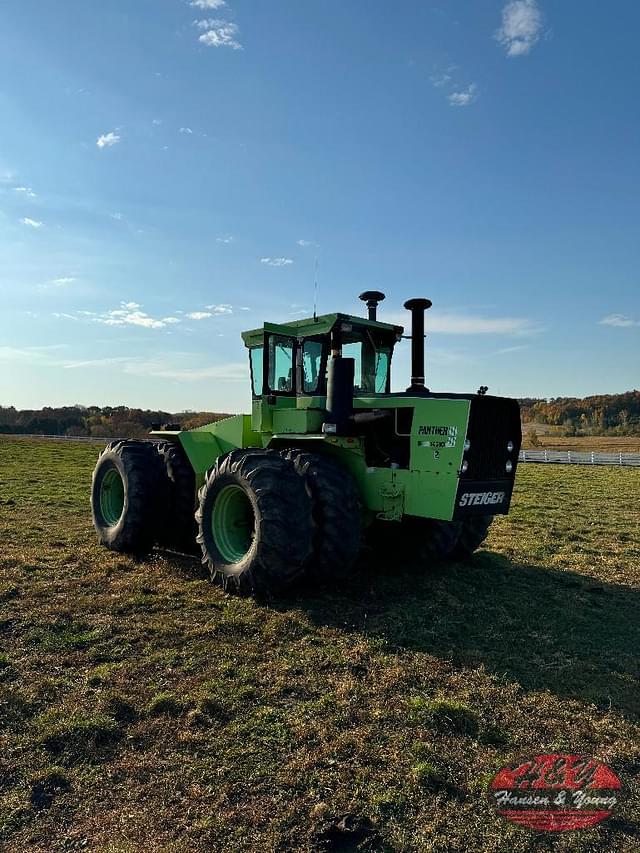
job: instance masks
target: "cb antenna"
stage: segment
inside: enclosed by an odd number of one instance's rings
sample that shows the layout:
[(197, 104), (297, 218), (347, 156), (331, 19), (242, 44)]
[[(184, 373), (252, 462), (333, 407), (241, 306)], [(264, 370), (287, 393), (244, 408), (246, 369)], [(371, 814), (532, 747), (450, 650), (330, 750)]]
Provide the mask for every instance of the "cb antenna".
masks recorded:
[(314, 303), (313, 320), (316, 321), (317, 319), (317, 311), (318, 289), (318, 269), (319, 265), (318, 258), (316, 255), (315, 259), (314, 280)]

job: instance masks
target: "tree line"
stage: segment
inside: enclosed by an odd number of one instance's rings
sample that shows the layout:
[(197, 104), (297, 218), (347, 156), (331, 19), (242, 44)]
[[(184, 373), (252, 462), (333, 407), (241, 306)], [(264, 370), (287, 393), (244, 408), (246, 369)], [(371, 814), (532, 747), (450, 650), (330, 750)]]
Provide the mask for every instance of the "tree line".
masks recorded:
[(626, 436), (640, 435), (640, 391), (634, 390), (620, 394), (598, 395), (581, 398), (560, 397), (545, 399), (528, 398), (520, 400), (522, 423), (531, 422), (561, 427), (561, 431), (565, 436), (596, 435)]
[[(177, 424), (182, 429), (189, 429), (227, 417), (224, 413), (190, 411), (173, 413), (120, 406), (89, 406), (75, 405), (66, 407), (46, 407), (36, 410), (19, 410), (14, 407), (0, 407), (0, 433), (109, 437), (143, 437), (156, 425)], [(577, 398), (561, 397), (544, 399), (538, 398), (520, 398), (522, 423), (532, 422), (560, 427), (564, 435), (640, 435), (640, 391), (634, 390), (625, 393)]]
[(0, 433), (11, 434), (39, 434), (44, 435), (110, 437), (144, 437), (152, 428), (169, 424), (177, 424), (182, 429), (189, 429), (227, 417), (222, 413), (188, 411), (173, 413), (120, 406), (89, 406), (76, 405), (64, 407), (46, 407), (35, 410), (19, 410), (12, 406), (6, 407), (0, 406)]

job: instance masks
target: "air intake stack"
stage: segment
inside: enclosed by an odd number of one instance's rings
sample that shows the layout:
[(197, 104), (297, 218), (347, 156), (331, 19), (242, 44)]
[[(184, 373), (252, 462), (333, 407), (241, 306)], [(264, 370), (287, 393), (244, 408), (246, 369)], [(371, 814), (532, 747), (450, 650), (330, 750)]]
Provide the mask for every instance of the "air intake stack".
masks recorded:
[(385, 294), (378, 291), (366, 291), (359, 295), (359, 299), (367, 303), (366, 304), (368, 309), (368, 320), (377, 321), (377, 307), (379, 303), (385, 299)]
[(425, 386), (424, 353), (424, 312), (433, 305), (429, 299), (421, 298), (414, 298), (404, 302), (404, 307), (412, 313), (411, 349), (412, 354), (411, 385), (406, 391), (410, 392), (427, 390)]

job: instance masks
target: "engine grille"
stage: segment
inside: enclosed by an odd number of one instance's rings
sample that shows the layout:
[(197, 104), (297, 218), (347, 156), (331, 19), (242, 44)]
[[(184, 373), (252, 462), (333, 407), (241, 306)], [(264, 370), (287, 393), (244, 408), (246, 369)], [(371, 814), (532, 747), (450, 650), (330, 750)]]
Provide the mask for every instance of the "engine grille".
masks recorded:
[[(514, 479), (521, 442), (521, 430), (519, 404), (515, 399), (486, 396), (475, 396), (471, 402), (467, 435), (470, 446), (464, 457), (468, 463), (468, 471), (461, 475), (461, 479), (473, 480)], [(509, 474), (505, 474), (505, 465), (508, 459), (512, 460), (513, 468)], [(513, 441), (514, 449), (510, 454), (506, 448), (509, 441)]]

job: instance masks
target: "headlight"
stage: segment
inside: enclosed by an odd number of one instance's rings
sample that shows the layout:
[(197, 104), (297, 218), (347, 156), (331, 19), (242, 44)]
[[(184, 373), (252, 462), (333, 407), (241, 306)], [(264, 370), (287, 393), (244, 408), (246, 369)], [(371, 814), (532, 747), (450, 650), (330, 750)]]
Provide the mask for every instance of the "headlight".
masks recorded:
[(511, 441), (510, 440), (507, 444), (507, 449), (509, 453), (513, 452), (514, 448), (514, 443)]
[(465, 439), (463, 447), (464, 452), (467, 452), (470, 448), (470, 443), (469, 439)]
[(461, 472), (465, 474), (468, 469), (469, 465), (467, 460), (463, 460), (461, 468)]
[(505, 465), (505, 469), (507, 473), (511, 473), (513, 469), (513, 463), (509, 460), (508, 460)]

